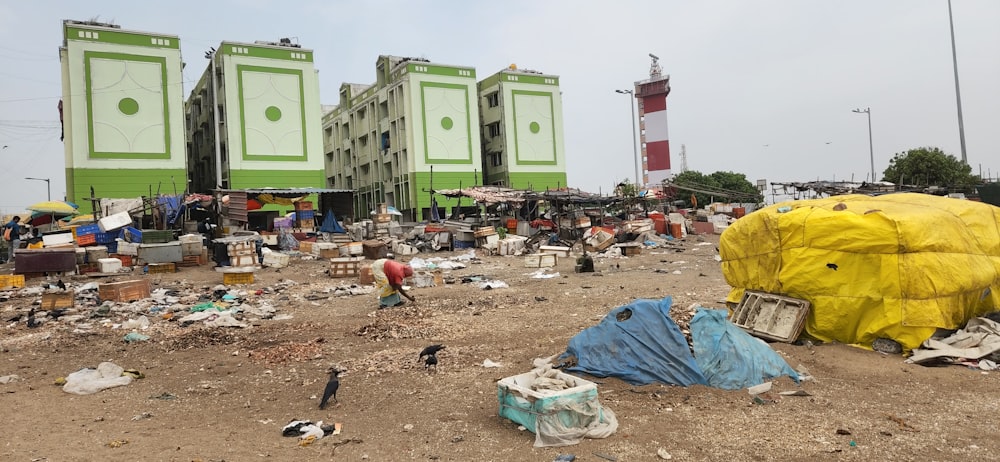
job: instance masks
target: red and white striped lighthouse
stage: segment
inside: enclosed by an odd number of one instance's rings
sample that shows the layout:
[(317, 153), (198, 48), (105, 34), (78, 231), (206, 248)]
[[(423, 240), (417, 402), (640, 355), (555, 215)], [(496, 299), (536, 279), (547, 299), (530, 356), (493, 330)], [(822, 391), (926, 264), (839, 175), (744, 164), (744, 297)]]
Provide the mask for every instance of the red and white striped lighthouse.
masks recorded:
[(669, 75), (663, 75), (657, 56), (650, 54), (652, 60), (649, 79), (635, 82), (634, 94), (638, 102), (638, 108), (640, 128), (640, 137), (642, 149), (642, 182), (645, 187), (658, 185), (670, 177), (671, 168), (667, 116), (667, 97), (670, 91)]

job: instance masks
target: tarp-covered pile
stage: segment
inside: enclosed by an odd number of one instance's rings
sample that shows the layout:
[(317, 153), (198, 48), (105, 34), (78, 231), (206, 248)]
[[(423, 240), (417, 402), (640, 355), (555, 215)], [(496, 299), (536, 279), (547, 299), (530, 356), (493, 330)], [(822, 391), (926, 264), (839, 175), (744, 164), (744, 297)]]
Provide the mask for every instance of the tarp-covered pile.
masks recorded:
[(694, 347), (694, 357), (679, 328), (669, 316), (671, 296), (659, 300), (641, 299), (613, 310), (596, 326), (584, 330), (571, 339), (566, 352), (559, 358), (569, 371), (580, 372), (599, 377), (616, 377), (634, 385), (660, 383), (687, 386), (700, 384), (725, 389), (747, 388), (784, 375), (798, 382), (798, 375), (770, 346), (741, 330), (726, 319), (726, 310), (699, 309), (690, 325)]
[(741, 218), (721, 235), (720, 250), (725, 278), (733, 288), (727, 301), (739, 302), (745, 290), (756, 290), (810, 300), (813, 307), (805, 326), (808, 334), (821, 340), (868, 346), (877, 338), (893, 339), (909, 350), (917, 347), (939, 328), (957, 329), (974, 317), (1000, 308), (1000, 208), (976, 202), (911, 193), (877, 196), (850, 195), (777, 204)]

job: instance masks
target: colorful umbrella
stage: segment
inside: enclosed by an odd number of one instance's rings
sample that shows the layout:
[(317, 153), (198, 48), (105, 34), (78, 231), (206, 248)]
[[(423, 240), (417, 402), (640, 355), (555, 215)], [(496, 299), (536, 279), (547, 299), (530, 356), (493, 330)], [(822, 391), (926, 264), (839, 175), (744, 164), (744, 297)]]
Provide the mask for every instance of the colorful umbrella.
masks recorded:
[(78, 213), (75, 206), (62, 201), (44, 201), (25, 207), (29, 210), (37, 212), (59, 215), (75, 215)]

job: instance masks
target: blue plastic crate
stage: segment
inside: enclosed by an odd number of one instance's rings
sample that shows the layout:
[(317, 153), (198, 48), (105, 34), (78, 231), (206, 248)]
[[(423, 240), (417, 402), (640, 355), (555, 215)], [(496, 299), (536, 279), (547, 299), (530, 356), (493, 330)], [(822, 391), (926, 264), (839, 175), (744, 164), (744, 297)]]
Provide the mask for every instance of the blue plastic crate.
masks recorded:
[(463, 249), (474, 248), (475, 246), (475, 242), (473, 241), (466, 241), (454, 240), (453, 243), (455, 249)]
[(119, 232), (100, 232), (95, 235), (95, 240), (98, 245), (106, 245), (115, 242), (115, 240), (118, 236)]
[(113, 254), (117, 253), (118, 247), (118, 242), (117, 240), (113, 240), (112, 242), (104, 244), (109, 254)]
[(142, 231), (136, 228), (131, 226), (127, 226), (121, 230), (121, 238), (127, 242), (134, 243), (142, 243)]
[(89, 235), (101, 233), (99, 225), (95, 223), (95, 224), (80, 225), (76, 229), (76, 235), (79, 236)]
[(313, 219), (315, 216), (315, 211), (311, 210), (302, 210), (295, 212), (296, 219), (301, 220)]

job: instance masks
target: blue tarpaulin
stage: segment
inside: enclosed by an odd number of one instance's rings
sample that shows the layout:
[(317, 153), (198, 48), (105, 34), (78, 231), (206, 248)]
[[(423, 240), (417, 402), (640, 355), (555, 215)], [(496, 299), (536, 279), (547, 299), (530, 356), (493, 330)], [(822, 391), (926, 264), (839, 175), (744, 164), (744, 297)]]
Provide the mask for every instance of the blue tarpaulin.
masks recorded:
[(338, 222), (332, 209), (328, 209), (324, 217), (324, 220), (321, 225), (320, 230), (321, 232), (332, 233), (344, 233), (346, 232), (342, 226)]
[(699, 308), (690, 324), (697, 364), (710, 386), (719, 388), (732, 390), (751, 387), (786, 374), (798, 384), (798, 375), (769, 345), (745, 332), (727, 320), (727, 310), (716, 310)]
[(598, 325), (583, 330), (571, 339), (566, 352), (560, 357), (560, 361), (572, 363), (574, 357), (576, 365), (565, 370), (584, 373), (598, 377), (616, 377), (634, 385), (657, 383), (674, 384), (684, 386), (708, 383), (691, 354), (688, 344), (678, 327), (668, 315), (672, 302), (672, 297), (666, 297), (661, 300), (640, 299), (611, 311)]

